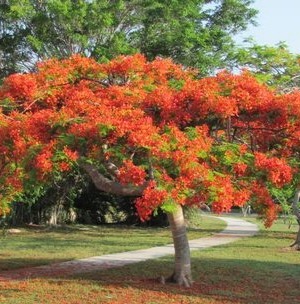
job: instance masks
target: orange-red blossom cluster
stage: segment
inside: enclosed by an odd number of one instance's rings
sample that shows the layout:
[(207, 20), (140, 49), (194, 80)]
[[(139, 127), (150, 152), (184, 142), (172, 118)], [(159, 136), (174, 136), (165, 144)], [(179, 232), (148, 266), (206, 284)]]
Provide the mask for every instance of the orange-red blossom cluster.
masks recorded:
[[(135, 201), (141, 219), (147, 219), (155, 209), (169, 202), (192, 205), (211, 204), (216, 212), (228, 211), (233, 206), (241, 206), (251, 199), (268, 218), (268, 224), (274, 219), (276, 208), (269, 195), (266, 180), (278, 188), (290, 182), (295, 172), (282, 157), (292, 155), (294, 147), (299, 146), (299, 110), (290, 110), (300, 108), (300, 96), (296, 93), (280, 97), (246, 73), (237, 76), (223, 71), (216, 76), (198, 79), (195, 71), (184, 68), (167, 59), (157, 59), (148, 63), (142, 55), (119, 57), (109, 63), (101, 64), (91, 59), (75, 55), (68, 59), (62, 60), (53, 59), (39, 64), (37, 72), (29, 74), (15, 74), (5, 79), (0, 89), (0, 124), (1, 184), (0, 193), (2, 197), (12, 198), (14, 194), (21, 191), (25, 182), (40, 183), (50, 183), (54, 172), (62, 174), (71, 170), (78, 162), (86, 160), (97, 165), (109, 160), (119, 167), (118, 181), (122, 184), (130, 184), (136, 187), (148, 184), (142, 196)], [(215, 153), (213, 147), (229, 144), (238, 148), (240, 152)], [(154, 181), (149, 181), (149, 171), (153, 171)], [(105, 166), (99, 166), (104, 174)], [(8, 206), (0, 203), (3, 210)]]

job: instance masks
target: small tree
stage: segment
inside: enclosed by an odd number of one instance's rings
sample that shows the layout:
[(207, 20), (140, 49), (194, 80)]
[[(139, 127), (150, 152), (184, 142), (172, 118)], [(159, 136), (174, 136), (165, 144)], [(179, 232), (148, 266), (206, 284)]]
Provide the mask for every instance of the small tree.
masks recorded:
[[(54, 59), (39, 64), (35, 74), (15, 74), (6, 78), (0, 90), (1, 113), (0, 118), (1, 211), (6, 213), (10, 202), (26, 189), (53, 182), (71, 170), (81, 170), (89, 175), (98, 189), (113, 194), (136, 197), (136, 207), (141, 220), (147, 220), (158, 207), (167, 213), (173, 235), (175, 250), (175, 268), (170, 280), (189, 287), (192, 282), (189, 249), (181, 206), (209, 204), (215, 212), (229, 211), (232, 206), (242, 206), (250, 200), (265, 218), (268, 226), (276, 218), (277, 206), (273, 203), (268, 188), (268, 184), (279, 187), (291, 180), (293, 172), (284, 159), (275, 155), (279, 150), (281, 156), (288, 147), (285, 125), (290, 122), (284, 118), (289, 114), (298, 115), (288, 107), (300, 101), (299, 94), (279, 97), (248, 74), (234, 75), (224, 72), (214, 77), (198, 79), (196, 71), (182, 68), (169, 60), (158, 59), (148, 63), (143, 56), (119, 57), (105, 65), (77, 55), (61, 61)], [(293, 127), (298, 128), (298, 121), (294, 121)]]

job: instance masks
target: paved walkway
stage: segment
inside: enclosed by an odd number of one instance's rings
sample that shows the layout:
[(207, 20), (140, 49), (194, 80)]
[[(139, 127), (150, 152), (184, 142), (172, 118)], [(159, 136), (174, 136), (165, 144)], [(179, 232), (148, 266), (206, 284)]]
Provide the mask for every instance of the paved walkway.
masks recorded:
[[(13, 280), (21, 280), (39, 277), (58, 277), (110, 268), (114, 267), (118, 267), (151, 259), (159, 258), (168, 255), (174, 254), (174, 248), (172, 243), (168, 245), (120, 253), (98, 256), (48, 265), (28, 268), (16, 269), (16, 270), (0, 272), (0, 281)], [(258, 231), (258, 226), (240, 219), (225, 217), (218, 217), (227, 222), (227, 226), (225, 230), (210, 237), (202, 238), (189, 241), (191, 251), (192, 250), (199, 250), (214, 246), (226, 244), (237, 240), (243, 237), (247, 237), (255, 235)]]

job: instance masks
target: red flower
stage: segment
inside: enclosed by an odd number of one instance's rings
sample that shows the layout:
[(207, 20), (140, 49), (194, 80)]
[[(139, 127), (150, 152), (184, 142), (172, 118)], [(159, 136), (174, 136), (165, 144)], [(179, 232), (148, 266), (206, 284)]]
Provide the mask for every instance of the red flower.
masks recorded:
[(146, 175), (145, 170), (137, 166), (135, 166), (131, 160), (127, 160), (123, 162), (123, 166), (120, 168), (118, 177), (119, 181), (123, 184), (128, 184), (130, 183), (136, 185), (140, 185), (144, 183)]

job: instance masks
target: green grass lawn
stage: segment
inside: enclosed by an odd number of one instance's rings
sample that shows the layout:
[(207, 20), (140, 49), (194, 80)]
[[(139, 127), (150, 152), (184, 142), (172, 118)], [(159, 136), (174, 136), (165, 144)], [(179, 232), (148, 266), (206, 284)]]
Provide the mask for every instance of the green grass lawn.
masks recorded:
[(170, 284), (163, 285), (158, 283), (158, 277), (168, 275), (172, 272), (173, 264), (173, 257), (169, 256), (159, 259), (130, 265), (120, 268), (110, 269), (64, 278), (40, 278), (21, 282), (13, 281), (0, 283), (0, 303), (11, 304), (31, 304), (35, 303), (52, 304), (94, 304), (99, 303), (122, 304), (159, 304), (172, 303), (191, 304), (195, 303), (214, 304), (300, 304), (300, 252), (291, 251), (288, 246), (293, 242), (297, 227), (295, 223), (290, 230), (286, 225), (279, 221), (272, 228), (267, 230), (258, 222), (262, 230), (258, 235), (240, 240), (230, 244), (192, 252), (192, 263), (193, 275), (195, 282), (192, 288), (185, 288)]
[[(126, 226), (84, 226), (76, 225), (57, 228), (38, 227), (26, 228), (21, 228), (21, 233), (15, 234), (7, 234), (6, 237), (0, 235), (0, 271), (24, 267), (33, 266), (87, 257), (127, 251), (163, 245), (172, 243), (171, 234), (169, 228), (154, 228)], [(189, 239), (195, 239), (210, 235), (223, 229), (226, 225), (224, 221), (205, 217), (199, 217), (200, 222), (199, 229), (189, 229), (188, 232)]]

